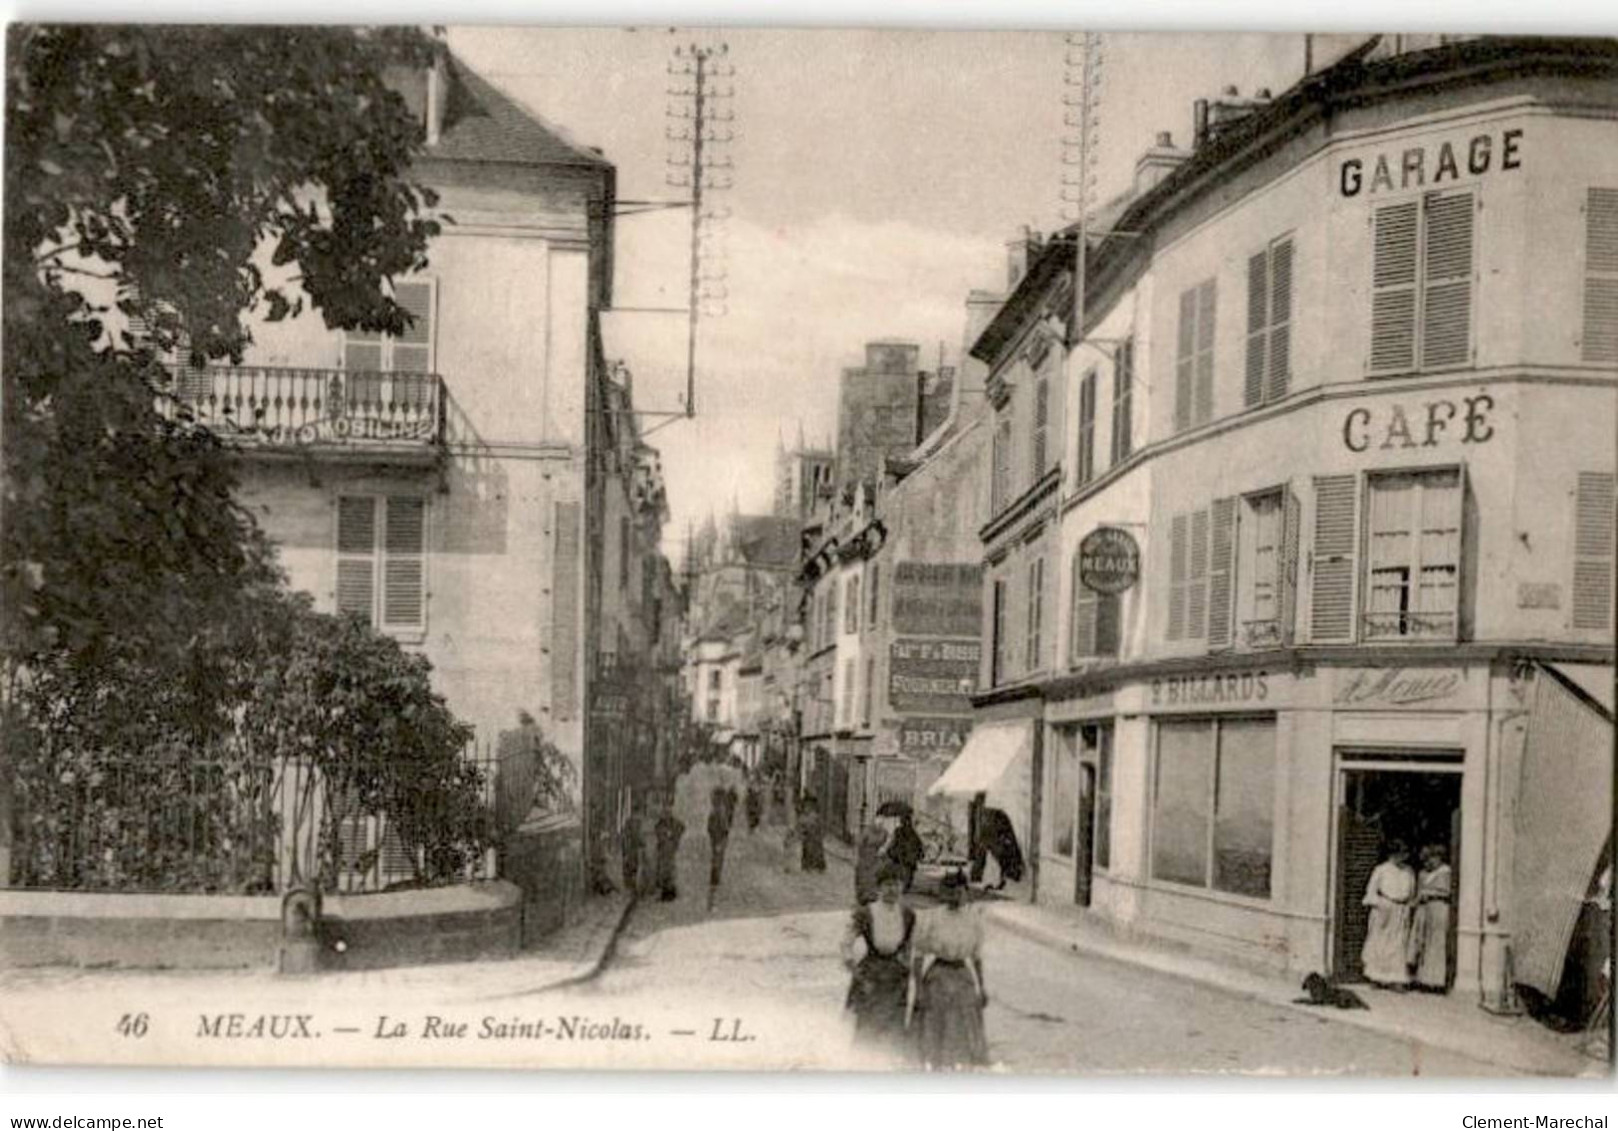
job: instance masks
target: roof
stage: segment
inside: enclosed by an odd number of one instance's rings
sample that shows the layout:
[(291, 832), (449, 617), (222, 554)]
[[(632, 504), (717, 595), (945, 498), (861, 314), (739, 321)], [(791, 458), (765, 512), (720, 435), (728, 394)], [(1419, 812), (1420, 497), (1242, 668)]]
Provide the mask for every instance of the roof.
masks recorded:
[(565, 131), (519, 104), (452, 55), (447, 58), (448, 86), (444, 120), (437, 143), (427, 148), (426, 155), (432, 158), (527, 165), (570, 166), (604, 169), (612, 166), (600, 153), (573, 140)]

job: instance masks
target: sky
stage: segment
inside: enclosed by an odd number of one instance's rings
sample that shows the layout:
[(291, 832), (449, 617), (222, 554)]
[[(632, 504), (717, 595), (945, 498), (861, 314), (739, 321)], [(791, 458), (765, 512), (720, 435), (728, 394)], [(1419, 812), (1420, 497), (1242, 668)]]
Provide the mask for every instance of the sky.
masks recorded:
[[(917, 342), (926, 366), (960, 357), (967, 291), (1005, 289), (1007, 244), (1025, 225), (1047, 234), (1061, 225), (1066, 45), (1062, 32), (726, 29), (721, 33), (663, 27), (566, 29), (451, 28), (448, 43), (471, 67), (582, 144), (600, 147), (617, 168), (620, 200), (679, 199), (684, 191), (665, 184), (671, 55), (676, 45), (725, 43), (734, 139), (722, 148), (733, 164), (732, 187), (723, 193), (727, 307), (699, 328), (695, 420), (646, 417), (642, 426), (661, 453), (672, 510), (664, 547), (677, 560), (689, 525), (736, 507), (748, 514), (769, 510), (777, 442), (828, 442), (835, 431), (838, 374), (861, 361), (866, 340), (898, 338)], [(1099, 139), (1101, 197), (1127, 188), (1136, 158), (1165, 129), (1182, 146), (1189, 142), (1192, 101), (1226, 87), (1284, 89), (1302, 74), (1303, 42), (1300, 36), (1106, 34)], [(688, 211), (672, 210), (618, 219), (614, 307), (683, 309), (688, 265)], [(623, 310), (605, 319), (606, 352), (633, 372), (637, 408), (651, 412), (681, 409), (686, 377), (684, 316)]]

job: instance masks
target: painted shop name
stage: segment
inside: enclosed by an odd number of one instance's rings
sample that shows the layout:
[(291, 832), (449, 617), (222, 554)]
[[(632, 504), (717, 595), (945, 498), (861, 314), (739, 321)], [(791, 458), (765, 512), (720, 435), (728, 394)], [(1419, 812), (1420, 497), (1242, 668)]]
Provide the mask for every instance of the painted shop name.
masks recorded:
[(1366, 158), (1347, 158), (1340, 164), (1339, 189), (1344, 198), (1353, 198), (1363, 191), (1372, 194), (1433, 186), (1460, 179), (1461, 175), (1482, 176), (1494, 169), (1509, 171), (1521, 167), (1520, 145), (1523, 129), (1509, 129), (1498, 134), (1478, 134), (1463, 142), (1444, 141), (1435, 148), (1429, 145), (1408, 147), (1396, 152), (1390, 151)]
[(1396, 403), (1383, 410), (1362, 406), (1351, 409), (1344, 416), (1341, 432), (1343, 445), (1351, 452), (1364, 452), (1375, 446), (1380, 450), (1406, 449), (1438, 446), (1446, 436), (1458, 436), (1461, 444), (1487, 443), (1496, 433), (1488, 415), (1494, 407), (1494, 399), (1485, 393), (1458, 400), (1438, 400), (1427, 402), (1413, 413)]
[(1209, 705), (1265, 701), (1268, 693), (1266, 670), (1251, 672), (1165, 677), (1152, 680), (1152, 703), (1153, 707)]

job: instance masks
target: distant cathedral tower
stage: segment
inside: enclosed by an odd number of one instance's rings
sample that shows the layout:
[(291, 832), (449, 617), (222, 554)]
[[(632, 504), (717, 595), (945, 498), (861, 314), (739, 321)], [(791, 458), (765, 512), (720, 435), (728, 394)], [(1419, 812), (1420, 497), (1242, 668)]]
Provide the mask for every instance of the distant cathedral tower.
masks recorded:
[(773, 512), (776, 516), (802, 519), (810, 513), (819, 494), (830, 487), (834, 464), (834, 453), (828, 449), (811, 448), (806, 445), (800, 424), (796, 445), (789, 449), (778, 438)]

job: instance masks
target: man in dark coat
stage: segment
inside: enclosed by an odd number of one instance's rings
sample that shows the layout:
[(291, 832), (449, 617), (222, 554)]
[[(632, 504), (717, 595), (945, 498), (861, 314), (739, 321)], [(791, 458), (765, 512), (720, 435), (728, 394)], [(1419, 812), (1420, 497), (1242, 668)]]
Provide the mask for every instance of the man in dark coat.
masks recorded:
[(971, 856), (971, 878), (974, 883), (982, 881), (987, 855), (994, 855), (1002, 876), (997, 887), (1003, 887), (1007, 881), (1018, 882), (1024, 875), (1024, 859), (1010, 818), (1003, 810), (986, 806), (980, 810)]
[(898, 816), (898, 823), (893, 831), (887, 852), (887, 859), (897, 867), (902, 875), (904, 891), (911, 890), (915, 873), (924, 854), (924, 844), (914, 827), (911, 812), (901, 811)]

